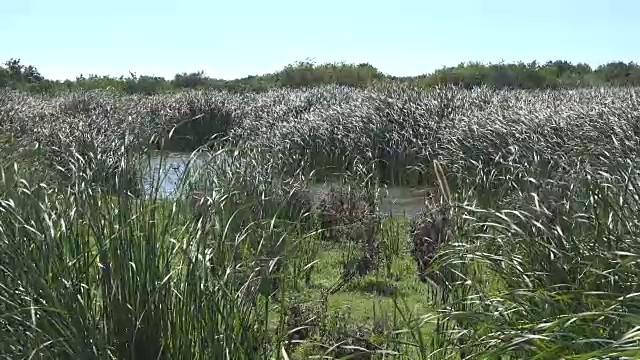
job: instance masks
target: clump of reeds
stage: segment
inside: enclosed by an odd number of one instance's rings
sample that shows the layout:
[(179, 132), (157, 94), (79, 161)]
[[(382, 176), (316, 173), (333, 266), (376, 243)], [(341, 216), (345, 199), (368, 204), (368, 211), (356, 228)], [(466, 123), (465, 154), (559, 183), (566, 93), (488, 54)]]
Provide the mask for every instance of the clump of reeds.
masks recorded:
[[(249, 146), (278, 161), (292, 172), (298, 168), (302, 160), (308, 169), (327, 167), (349, 172), (355, 159), (377, 160), (380, 165), (379, 176), (392, 183), (419, 185), (432, 181), (415, 169), (437, 160), (448, 161), (462, 167), (455, 173), (471, 175), (474, 166), (504, 160), (524, 167), (534, 154), (542, 161), (553, 159), (559, 154), (565, 155), (564, 167), (569, 169), (584, 161), (599, 167), (610, 167), (616, 164), (602, 162), (601, 158), (618, 159), (615, 155), (628, 156), (635, 151), (635, 117), (638, 111), (637, 102), (631, 101), (638, 89), (583, 89), (571, 91), (498, 91), (483, 87), (470, 91), (448, 87), (425, 91), (404, 85), (387, 83), (365, 90), (332, 85), (309, 89), (278, 89), (259, 94), (233, 94), (223, 91), (186, 92), (145, 97), (102, 91), (77, 92), (48, 98), (11, 92), (3, 95), (7, 100), (0, 104), (0, 131), (13, 134), (23, 144), (39, 143), (53, 163), (62, 163), (64, 158), (73, 155), (68, 151), (111, 153), (122, 145), (128, 133), (127, 149), (147, 145), (151, 139), (158, 144), (164, 139), (166, 149), (194, 150), (198, 146), (213, 143), (212, 136), (224, 134), (224, 144)], [(93, 141), (100, 145), (95, 149), (83, 149)], [(616, 141), (608, 141), (608, 134), (614, 134)], [(105, 171), (112, 171), (115, 164), (109, 164)]]
[(366, 189), (358, 189), (347, 186), (333, 187), (323, 194), (319, 201), (316, 209), (320, 225), (323, 232), (322, 240), (327, 242), (354, 249), (353, 253), (343, 260), (343, 268), (340, 281), (333, 285), (332, 293), (337, 291), (355, 277), (364, 276), (377, 269), (381, 260), (382, 250), (379, 237), (379, 233), (382, 217), (377, 211), (376, 204), (372, 200)]
[(417, 266), (418, 276), (421, 281), (426, 282), (427, 273), (432, 261), (436, 254), (440, 245), (447, 240), (449, 229), (451, 223), (450, 214), (450, 208), (445, 204), (439, 204), (433, 201), (428, 201), (423, 212), (413, 219), (411, 223), (410, 233), (412, 244), (412, 253)]
[(421, 214), (412, 219), (410, 227), (410, 236), (412, 243), (412, 253), (417, 266), (418, 274), (419, 279), (423, 282), (427, 282), (427, 273), (435, 256), (441, 244), (446, 242), (451, 233), (453, 222), (452, 215), (451, 196), (445, 176), (441, 167), (438, 162), (434, 162), (434, 168), (438, 181), (438, 186), (436, 191), (427, 194), (425, 201), (425, 207)]
[(366, 193), (360, 189), (345, 186), (343, 187), (332, 187), (321, 196), (316, 207), (316, 211), (322, 228), (325, 229), (323, 239), (326, 241), (337, 243), (354, 241), (356, 242), (363, 238), (366, 238), (379, 221), (379, 216), (376, 212), (375, 204), (371, 203), (370, 199)]

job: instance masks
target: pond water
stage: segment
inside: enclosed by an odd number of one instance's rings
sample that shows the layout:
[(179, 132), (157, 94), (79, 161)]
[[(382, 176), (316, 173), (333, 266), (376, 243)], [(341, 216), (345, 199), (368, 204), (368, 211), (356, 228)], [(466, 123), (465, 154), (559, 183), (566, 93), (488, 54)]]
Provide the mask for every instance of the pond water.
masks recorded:
[[(150, 179), (149, 174), (161, 174), (161, 178), (155, 181), (159, 181), (158, 188), (160, 195), (170, 197), (175, 195), (176, 188), (185, 169), (185, 165), (189, 159), (189, 154), (173, 154), (165, 155), (163, 160), (158, 157), (151, 158), (151, 172), (147, 173), (146, 184), (147, 190), (151, 189), (149, 183)], [(415, 216), (422, 210), (424, 202), (426, 188), (420, 189), (390, 186), (386, 188), (384, 196), (380, 206), (380, 211), (386, 214)], [(331, 183), (311, 184), (314, 196), (318, 198), (330, 188)]]

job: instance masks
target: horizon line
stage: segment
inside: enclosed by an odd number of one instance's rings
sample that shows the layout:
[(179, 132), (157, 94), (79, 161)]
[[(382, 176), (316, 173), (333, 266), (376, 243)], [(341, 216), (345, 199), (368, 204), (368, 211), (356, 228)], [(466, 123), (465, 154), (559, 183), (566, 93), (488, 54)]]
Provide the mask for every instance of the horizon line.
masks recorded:
[[(206, 77), (212, 80), (229, 81), (243, 80), (252, 77), (258, 77), (274, 75), (280, 73), (290, 66), (295, 66), (306, 63), (311, 64), (315, 67), (334, 65), (352, 66), (367, 65), (375, 69), (382, 75), (386, 77), (405, 78), (411, 78), (434, 75), (439, 70), (451, 69), (461, 66), (477, 65), (484, 66), (527, 64), (537, 63), (541, 67), (554, 62), (566, 62), (574, 66), (581, 65), (588, 65), (592, 71), (596, 71), (597, 69), (610, 64), (621, 63), (639, 66), (639, 63), (634, 60), (625, 61), (623, 60), (611, 60), (604, 62), (591, 63), (579, 61), (575, 62), (562, 59), (544, 60), (546, 61), (534, 60), (529, 61), (521, 60), (510, 61), (502, 60), (496, 62), (476, 60), (462, 61), (454, 65), (443, 65), (430, 71), (412, 75), (394, 75), (381, 69), (370, 62), (349, 62), (345, 61), (321, 62), (315, 62), (311, 57), (304, 60), (298, 60), (288, 64), (275, 71), (258, 74), (249, 74), (242, 77), (211, 77), (205, 70), (185, 71), (175, 72), (173, 75), (167, 76), (152, 74), (146, 74), (136, 71), (128, 70), (129, 75), (144, 76), (151, 77), (162, 78), (168, 81), (173, 79), (178, 75), (201, 73)], [(107, 77), (116, 79), (128, 76), (124, 74), (117, 75), (89, 73), (85, 74), (81, 73), (74, 78), (61, 78), (47, 77), (47, 74), (40, 73), (46, 80), (63, 82), (66, 81), (76, 81), (78, 77), (82, 76), (86, 78), (93, 76), (99, 77)], [(4, 62), (15, 59), (21, 61), (21, 57), (11, 57)], [(24, 66), (32, 66), (38, 69), (38, 65), (30, 64), (20, 64)], [(0, 67), (6, 68), (5, 63), (1, 63)]]

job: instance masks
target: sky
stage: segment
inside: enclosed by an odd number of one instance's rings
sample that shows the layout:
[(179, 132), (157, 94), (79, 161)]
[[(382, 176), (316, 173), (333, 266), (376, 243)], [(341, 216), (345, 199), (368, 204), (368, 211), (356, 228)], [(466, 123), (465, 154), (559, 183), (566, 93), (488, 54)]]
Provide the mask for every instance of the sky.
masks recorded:
[(640, 47), (634, 45), (640, 32), (640, 0), (540, 0), (536, 1), (500, 0), (398, 0), (390, 1), (330, 0), (314, 1), (272, 0), (268, 1), (248, 0), (217, 1), (209, 0), (128, 0), (91, 1), (81, 0), (5, 0), (0, 6), (0, 61), (18, 57), (24, 65), (35, 65), (45, 78), (61, 80), (89, 74), (118, 76), (133, 73), (173, 78), (176, 73), (202, 71), (213, 78), (230, 79), (275, 72), (294, 62), (310, 59), (318, 63), (332, 62), (369, 63), (385, 73), (398, 76), (420, 75), (442, 67), (470, 61), (493, 62), (565, 60), (586, 63), (595, 66), (612, 61), (640, 62)]

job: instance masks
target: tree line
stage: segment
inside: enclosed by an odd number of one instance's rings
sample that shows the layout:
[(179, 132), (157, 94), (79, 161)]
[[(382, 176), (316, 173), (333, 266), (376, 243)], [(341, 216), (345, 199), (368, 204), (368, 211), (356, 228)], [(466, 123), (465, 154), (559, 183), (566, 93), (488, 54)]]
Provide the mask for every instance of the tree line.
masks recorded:
[(470, 88), (485, 85), (497, 88), (526, 89), (591, 87), (596, 86), (640, 86), (640, 65), (633, 62), (613, 62), (593, 68), (587, 64), (581, 63), (576, 64), (561, 60), (545, 62), (484, 64), (477, 62), (462, 63), (454, 67), (444, 67), (429, 74), (407, 77), (398, 77), (382, 73), (375, 67), (369, 63), (356, 64), (336, 63), (316, 64), (310, 61), (296, 62), (275, 73), (245, 77), (240, 79), (228, 80), (210, 78), (203, 71), (177, 74), (172, 79), (131, 73), (127, 76), (116, 77), (92, 75), (85, 76), (81, 75), (74, 80), (62, 81), (47, 79), (32, 65), (23, 65), (19, 59), (12, 58), (0, 66), (0, 87), (38, 93), (48, 93), (86, 89), (114, 89), (128, 93), (152, 94), (185, 89), (222, 89), (234, 92), (254, 91), (258, 92), (280, 87), (299, 87), (326, 84), (339, 84), (358, 87), (367, 87), (376, 82), (391, 81), (406, 83), (419, 87), (429, 87), (437, 85), (452, 85)]

